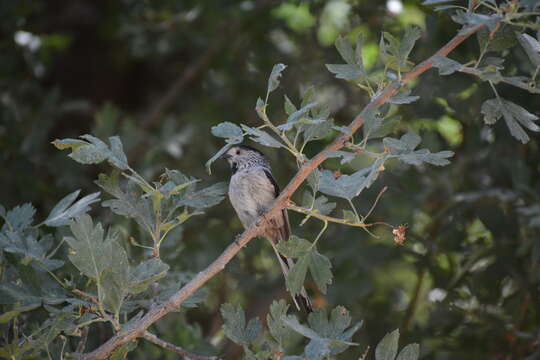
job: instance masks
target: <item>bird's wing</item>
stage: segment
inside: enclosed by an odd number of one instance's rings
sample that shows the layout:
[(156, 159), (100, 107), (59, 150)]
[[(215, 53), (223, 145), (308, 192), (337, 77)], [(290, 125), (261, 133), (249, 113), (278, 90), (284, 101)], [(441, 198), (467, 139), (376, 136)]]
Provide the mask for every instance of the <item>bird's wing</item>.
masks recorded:
[[(291, 234), (290, 225), (288, 217), (287, 210), (283, 208), (281, 216), (277, 216), (269, 221), (273, 224), (277, 230), (278, 228), (278, 233), (272, 241), (285, 241), (289, 239)], [(264, 172), (266, 176), (272, 185), (274, 189), (274, 195), (276, 199), (279, 196), (280, 192), (279, 186), (274, 179), (270, 171), (265, 168)]]

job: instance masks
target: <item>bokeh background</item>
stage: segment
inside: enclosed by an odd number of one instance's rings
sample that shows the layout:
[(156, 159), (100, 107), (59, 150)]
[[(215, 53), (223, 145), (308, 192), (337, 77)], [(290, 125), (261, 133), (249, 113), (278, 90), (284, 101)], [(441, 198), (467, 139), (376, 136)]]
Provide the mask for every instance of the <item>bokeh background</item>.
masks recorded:
[[(318, 98), (328, 104), (337, 125), (347, 125), (368, 101), (366, 94), (333, 77), (323, 64), (341, 62), (332, 44), (339, 34), (354, 39), (359, 33), (365, 36), (364, 57), (367, 68), (375, 67), (381, 30), (400, 35), (407, 25), (418, 25), (426, 31), (411, 54), (415, 63), (431, 55), (456, 33), (458, 26), (448, 16), (414, 1), (331, 0), (327, 1), (187, 1), (1, 0), (0, 11), (0, 203), (8, 208), (31, 201), (43, 219), (58, 200), (80, 187), (86, 195), (98, 190), (93, 181), (107, 166), (82, 166), (49, 144), (52, 140), (90, 133), (99, 138), (120, 135), (131, 165), (151, 181), (165, 168), (180, 169), (209, 183), (228, 180), (227, 164), (214, 164), (212, 177), (205, 172), (204, 163), (224, 144), (210, 134), (210, 127), (224, 121), (253, 126), (260, 124), (254, 110), (256, 98), (265, 94), (267, 77), (274, 63), (288, 64), (280, 85), (270, 100), (270, 119), (284, 122), (283, 93), (298, 103), (303, 90), (315, 85)], [(412, 84), (421, 101), (398, 108), (402, 119), (394, 131), (394, 137), (410, 129), (421, 133), (423, 146), (435, 151), (450, 149), (456, 153), (449, 167), (409, 166), (392, 161), (374, 186), (355, 203), (366, 214), (382, 186), (389, 186), (371, 219), (410, 226), (404, 246), (395, 245), (387, 228), (376, 229), (377, 239), (358, 229), (331, 224), (320, 243), (320, 251), (331, 259), (335, 278), (326, 295), (319, 294), (313, 284), (307, 284), (318, 306), (346, 305), (355, 319), (366, 321), (354, 340), (361, 344), (341, 357), (356, 360), (368, 346), (373, 346), (389, 331), (400, 327), (402, 344), (419, 341), (424, 359), (539, 359), (540, 191), (538, 135), (530, 133), (531, 141), (524, 146), (512, 137), (502, 121), (490, 128), (483, 123), (479, 108), (485, 99), (493, 97), (487, 85), (464, 73), (442, 78), (432, 69)], [(263, 240), (254, 240), (221, 273), (208, 283), (208, 299), (199, 307), (168, 315), (152, 328), (161, 338), (195, 351), (217, 350), (230, 359), (240, 357), (240, 349), (223, 338), (219, 305), (224, 302), (241, 303), (249, 316), (265, 317), (272, 299), (289, 298), (271, 249)], [(163, 244), (163, 259), (176, 271), (200, 271), (243, 230), (226, 200), (170, 236)], [(126, 246), (135, 259), (149, 255), (129, 246), (128, 236), (147, 241), (133, 225), (97, 205), (90, 214), (123, 232)], [(282, 150), (266, 149), (279, 184), (283, 187), (296, 171), (295, 161)], [(503, 84), (498, 86), (498, 93), (538, 115), (540, 111), (539, 97)], [(508, 73), (529, 73), (532, 66), (518, 43), (509, 49), (505, 65)], [(143, 341), (129, 359), (174, 359), (177, 355)], [(479, 48), (477, 38), (471, 38), (450, 55), (463, 63), (478, 58)], [(290, 214), (294, 233), (312, 240), (322, 224), (312, 221), (299, 228), (300, 217)], [(110, 335), (105, 325), (92, 333), (87, 349), (95, 347)], [(358, 159), (340, 169), (345, 173), (367, 166), (367, 160)], [(313, 156), (330, 138), (308, 146), (306, 153)], [(338, 169), (338, 161), (327, 161), (327, 168)], [(302, 189), (293, 198), (300, 202)]]

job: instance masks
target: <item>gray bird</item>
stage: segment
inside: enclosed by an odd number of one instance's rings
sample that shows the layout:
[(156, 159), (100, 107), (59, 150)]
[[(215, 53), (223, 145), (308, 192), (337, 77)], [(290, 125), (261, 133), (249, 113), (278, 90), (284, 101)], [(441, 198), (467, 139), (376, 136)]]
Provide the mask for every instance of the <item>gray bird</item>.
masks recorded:
[[(232, 174), (229, 187), (229, 198), (232, 205), (245, 228), (249, 227), (256, 220), (265, 213), (279, 194), (279, 188), (272, 175), (269, 163), (262, 152), (254, 148), (244, 145), (236, 145), (229, 149), (222, 157), (226, 159), (231, 166)], [(276, 246), (281, 241), (287, 241), (290, 236), (290, 225), (286, 209), (272, 219), (265, 219), (267, 223), (262, 235), (268, 239), (277, 256), (285, 278), (294, 264), (293, 260), (279, 253)], [(312, 311), (311, 302), (304, 288), (299, 295), (292, 299), (298, 309), (302, 308), (308, 312)]]

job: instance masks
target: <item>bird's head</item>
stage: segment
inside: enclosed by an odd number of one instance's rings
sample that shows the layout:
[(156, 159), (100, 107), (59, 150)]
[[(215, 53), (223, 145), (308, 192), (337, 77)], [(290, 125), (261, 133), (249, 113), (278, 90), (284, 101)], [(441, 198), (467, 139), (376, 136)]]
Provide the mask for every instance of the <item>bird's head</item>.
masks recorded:
[(238, 170), (254, 167), (260, 166), (265, 167), (269, 167), (268, 163), (263, 153), (256, 149), (249, 146), (243, 145), (235, 145), (228, 150), (222, 157), (227, 160), (234, 174)]

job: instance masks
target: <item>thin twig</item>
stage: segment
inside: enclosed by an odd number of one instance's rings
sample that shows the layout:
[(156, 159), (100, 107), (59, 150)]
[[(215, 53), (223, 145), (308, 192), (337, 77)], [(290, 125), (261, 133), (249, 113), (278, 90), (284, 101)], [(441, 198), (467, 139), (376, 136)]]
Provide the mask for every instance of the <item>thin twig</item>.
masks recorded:
[[(527, 91), (531, 93), (540, 94), (540, 88), (535, 87), (531, 86), (528, 84), (523, 82), (515, 81), (510, 80), (504, 77), (502, 77), (500, 81), (501, 82), (520, 88)], [(460, 69), (457, 71), (473, 75), (479, 77), (482, 73), (483, 72), (475, 68), (469, 67), (464, 67)]]
[(372, 224), (367, 224), (359, 222), (353, 223), (345, 219), (332, 217), (325, 215), (319, 213), (312, 210), (295, 205), (290, 202), (287, 208), (293, 211), (307, 215), (316, 218), (325, 222), (337, 223), (349, 226), (355, 227), (366, 228), (372, 226)]
[(79, 342), (76, 349), (76, 353), (80, 353), (79, 354), (83, 353), (85, 348), (88, 336), (89, 329), (88, 327), (84, 327), (81, 331), (82, 332), (80, 341)]
[(145, 339), (159, 346), (172, 351), (186, 358), (194, 360), (222, 360), (218, 357), (214, 356), (206, 356), (192, 353), (180, 347), (170, 343), (158, 338), (155, 334), (148, 332), (150, 331), (145, 331), (142, 336)]
[[(143, 335), (148, 327), (170, 312), (176, 309), (193, 293), (200, 288), (209, 280), (224, 269), (227, 264), (250, 240), (261, 232), (263, 221), (256, 221), (242, 233), (242, 234), (225, 249), (223, 253), (206, 268), (200, 272), (189, 282), (165, 302), (153, 306), (145, 316), (131, 324), (130, 328), (117, 334), (93, 351), (82, 356), (82, 360), (95, 359), (105, 359), (118, 347)], [(364, 123), (365, 114), (388, 101), (402, 87), (426, 71), (432, 68), (435, 56), (445, 56), (465, 40), (485, 26), (481, 24), (462, 29), (459, 33), (431, 57), (417, 65), (408, 73), (403, 76), (401, 83), (395, 82), (390, 85), (368, 104), (360, 114), (359, 113), (348, 127), (348, 133), (338, 137), (323, 150), (310, 160), (303, 163), (299, 170), (265, 214), (261, 218), (273, 218), (286, 207), (292, 195), (313, 171), (327, 159), (330, 152), (341, 149), (349, 140), (351, 135), (361, 128)]]
[(364, 218), (365, 219), (369, 217), (375, 208), (382, 195), (385, 193), (388, 188), (386, 185), (379, 193), (376, 198), (374, 203), (373, 204), (371, 208), (367, 214)]

